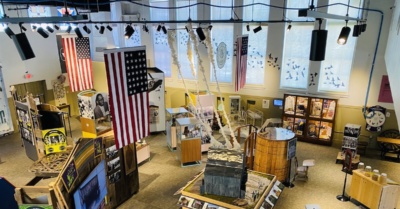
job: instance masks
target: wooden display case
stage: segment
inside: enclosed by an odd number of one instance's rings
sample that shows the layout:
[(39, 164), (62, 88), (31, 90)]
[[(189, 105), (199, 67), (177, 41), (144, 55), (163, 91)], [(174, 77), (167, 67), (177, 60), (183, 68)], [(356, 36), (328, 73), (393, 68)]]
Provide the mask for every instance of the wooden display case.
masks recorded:
[(176, 121), (176, 131), (177, 145), (176, 149), (177, 153), (177, 156), (181, 163), (181, 166), (199, 165), (201, 164), (202, 152), (201, 150), (202, 142), (201, 138), (202, 134), (202, 127), (201, 123), (198, 119), (194, 118), (177, 118)]
[(166, 108), (167, 116), (166, 128), (167, 138), (167, 145), (170, 149), (171, 150), (176, 150), (176, 126), (175, 121), (177, 118), (188, 117), (189, 113), (185, 108), (179, 107), (181, 108)]
[(284, 94), (283, 119), (283, 127), (292, 130), (296, 134), (299, 141), (304, 141), (317, 144), (328, 145), (332, 144), (336, 110), (338, 101), (337, 99), (314, 96), (310, 96), (290, 94)]
[(351, 183), (349, 196), (354, 199), (371, 209), (396, 208), (400, 193), (400, 188), (399, 183), (393, 182), (388, 179), (388, 184), (382, 184), (377, 181), (372, 180), (372, 178), (366, 176), (358, 170), (354, 170)]

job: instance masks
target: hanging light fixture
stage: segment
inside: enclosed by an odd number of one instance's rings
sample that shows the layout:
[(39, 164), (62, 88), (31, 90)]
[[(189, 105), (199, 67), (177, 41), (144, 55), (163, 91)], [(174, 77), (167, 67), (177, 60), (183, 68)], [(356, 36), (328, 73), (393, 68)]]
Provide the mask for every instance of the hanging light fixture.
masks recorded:
[(106, 28), (102, 25), (101, 24), (99, 31), (100, 34), (103, 34), (105, 29)]
[(361, 33), (361, 25), (359, 25), (358, 22), (355, 26), (354, 24), (352, 36), (354, 37), (358, 37)]
[(246, 26), (247, 31), (250, 31), (250, 25), (248, 23)]
[(54, 27), (57, 31), (58, 30), (61, 28), (57, 25), (54, 25)]
[(37, 30), (38, 33), (44, 38), (48, 38), (49, 36), (48, 32), (47, 32), (41, 27), (40, 26)]
[(160, 23), (157, 28), (157, 32), (160, 32), (162, 27)]
[(81, 28), (88, 34), (92, 33), (91, 32), (90, 28), (88, 28), (86, 24)]
[(76, 36), (77, 34), (78, 38), (83, 38), (83, 36), (79, 28), (79, 26), (78, 26), (74, 29)]
[(129, 25), (126, 26), (125, 31), (125, 39), (129, 39), (133, 34), (135, 31), (133, 27), (129, 24)]
[(95, 29), (98, 30), (99, 30), (99, 28), (96, 24), (95, 26)]
[(337, 43), (341, 45), (345, 45), (347, 42), (347, 40), (351, 30), (350, 27), (347, 26), (347, 20), (346, 22), (346, 26), (342, 28), (342, 29), (338, 38)]
[(208, 26), (209, 31), (210, 30), (211, 31), (213, 27), (211, 24)]
[(146, 24), (144, 25), (143, 26), (143, 30), (148, 33), (149, 31), (149, 30)]
[(26, 31), (27, 29), (22, 25), (23, 23), (22, 22), (20, 23), (19, 24), (21, 31)]
[(33, 32), (35, 32), (37, 30), (37, 26), (36, 25), (32, 25), (32, 27), (31, 27)]
[(292, 21), (289, 21), (289, 25), (287, 27), (287, 31), (290, 31), (292, 27), (291, 22)]
[(71, 25), (68, 25), (66, 32), (66, 33), (70, 33), (72, 29)]
[(114, 29), (109, 25), (108, 24), (106, 28), (110, 31), (112, 31)]
[(259, 26), (253, 29), (253, 32), (256, 33), (262, 30), (261, 23)]
[(46, 30), (50, 32), (51, 33), (55, 32), (54, 31), (54, 29), (49, 26), (46, 26)]
[(162, 29), (163, 33), (166, 34), (167, 34), (167, 30), (165, 26), (163, 24)]
[(8, 35), (11, 40), (12, 38), (12, 36), (15, 35), (13, 31), (7, 26), (4, 30), (4, 32)]
[(328, 32), (327, 30), (321, 30), (322, 19), (320, 18), (316, 19), (319, 21), (319, 26), (318, 30), (313, 30), (312, 32), (312, 36), (311, 43), (309, 60), (314, 61), (323, 61), (325, 58), (326, 45)]
[(199, 26), (196, 30), (196, 32), (200, 40), (200, 41), (204, 41), (206, 38), (204, 33), (201, 27)]

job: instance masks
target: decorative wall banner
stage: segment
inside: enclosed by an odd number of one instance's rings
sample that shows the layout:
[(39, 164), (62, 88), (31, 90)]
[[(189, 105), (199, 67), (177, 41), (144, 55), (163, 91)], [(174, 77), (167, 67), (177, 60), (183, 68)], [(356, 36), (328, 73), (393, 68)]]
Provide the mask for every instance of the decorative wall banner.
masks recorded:
[(3, 76), (2, 71), (2, 67), (0, 64), (0, 136), (6, 134), (13, 132), (13, 127), (11, 118), (10, 111), (8, 104), (7, 94), (6, 94)]
[(67, 104), (67, 101), (65, 88), (63, 83), (61, 83), (57, 80), (53, 80), (52, 82), (54, 97), (55, 101), (55, 105), (58, 106), (62, 104)]
[(380, 90), (378, 100), (378, 102), (393, 103), (393, 100), (390, 85), (389, 79), (387, 75), (383, 75), (382, 78)]
[(46, 154), (61, 152), (66, 150), (67, 144), (66, 139), (64, 126), (63, 128), (59, 128), (44, 130), (42, 131), (43, 141), (45, 148)]

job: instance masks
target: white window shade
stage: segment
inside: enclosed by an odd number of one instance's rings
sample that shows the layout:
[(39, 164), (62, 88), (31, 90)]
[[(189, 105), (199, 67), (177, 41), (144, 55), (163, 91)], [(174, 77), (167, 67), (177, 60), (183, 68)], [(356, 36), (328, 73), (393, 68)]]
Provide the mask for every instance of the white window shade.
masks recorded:
[(243, 3), (243, 5), (250, 5), (255, 4), (252, 6), (243, 7), (243, 20), (248, 21), (255, 20), (253, 21), (262, 20), (268, 20), (269, 18), (269, 9), (270, 7), (266, 5), (270, 5), (270, 0), (244, 0)]
[[(287, 0), (287, 6), (285, 7), (289, 8), (286, 10), (286, 19), (294, 21), (302, 21), (309, 20), (313, 20), (316, 18), (304, 17), (299, 17), (298, 14), (298, 9), (305, 9), (309, 8), (310, 0)], [(316, 0), (314, 0), (314, 6), (317, 6), (318, 1)]]
[(225, 6), (223, 7), (218, 7), (212, 6), (211, 8), (211, 19), (214, 20), (227, 20), (231, 19), (232, 15), (232, 11), (231, 7), (232, 5), (232, 1), (230, 0), (215, 0), (211, 1), (211, 3), (212, 5), (221, 6)]
[[(219, 46), (226, 49), (225, 55), (226, 57), (225, 62), (219, 64), (215, 63), (216, 68), (216, 75), (219, 82), (232, 83), (233, 61), (235, 58), (233, 55), (233, 28), (234, 28), (233, 24), (214, 24), (211, 33), (211, 40), (213, 45), (214, 53), (214, 60), (218, 61), (217, 60), (217, 51)], [(215, 69), (211, 69), (210, 76), (210, 82), (216, 82), (213, 70)], [(212, 68), (212, 64), (211, 67)]]
[(134, 32), (130, 38), (129, 39), (125, 39), (125, 45), (126, 47), (130, 47), (141, 46), (141, 30), (140, 26), (136, 25), (134, 25), (132, 26), (135, 31)]
[(180, 8), (176, 10), (176, 20), (188, 20), (189, 18), (189, 10), (190, 12), (190, 18), (193, 20), (197, 20), (197, 4), (196, 6), (188, 7), (184, 7), (186, 6), (195, 4), (198, 2), (195, 0), (190, 0), (192, 1), (186, 0), (177, 0), (176, 5), (176, 7), (183, 7), (185, 8)]
[(309, 70), (309, 59), (311, 36), (314, 26), (309, 24), (291, 24), (293, 25), (291, 30), (285, 33), (284, 48), (283, 59), (281, 69), (281, 75), (280, 84), (281, 88), (285, 88), (306, 89), (307, 85)]

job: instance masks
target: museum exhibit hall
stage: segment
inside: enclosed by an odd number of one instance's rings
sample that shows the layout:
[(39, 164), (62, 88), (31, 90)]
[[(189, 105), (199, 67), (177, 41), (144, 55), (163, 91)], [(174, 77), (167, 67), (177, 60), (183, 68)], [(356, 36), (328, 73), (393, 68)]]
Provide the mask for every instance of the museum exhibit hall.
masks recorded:
[(113, 0), (62, 0), (56, 1), (0, 0), (0, 209), (236, 209), (400, 209), (400, 94), (399, 47), (400, 0)]

